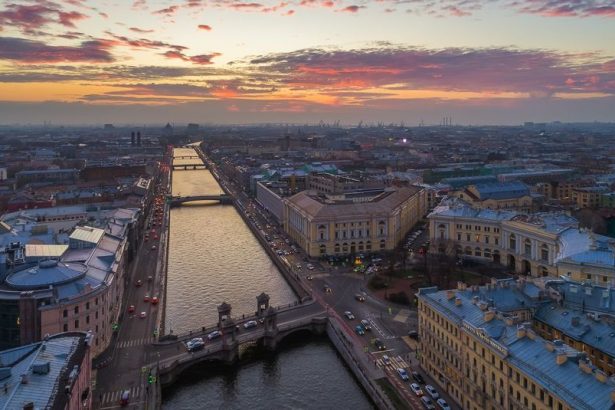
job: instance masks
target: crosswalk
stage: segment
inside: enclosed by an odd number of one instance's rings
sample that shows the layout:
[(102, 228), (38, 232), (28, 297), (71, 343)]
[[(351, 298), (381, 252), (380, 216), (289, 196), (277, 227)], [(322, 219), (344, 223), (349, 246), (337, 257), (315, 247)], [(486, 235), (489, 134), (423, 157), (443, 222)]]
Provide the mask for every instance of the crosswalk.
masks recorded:
[(144, 390), (141, 386), (133, 386), (133, 387), (125, 389), (100, 393), (102, 398), (100, 403), (101, 407), (111, 404), (118, 404), (121, 398), (122, 394), (125, 390), (130, 390), (129, 398), (129, 402), (133, 403), (137, 401), (140, 397)]
[(389, 362), (387, 365), (382, 358), (378, 358), (376, 362), (378, 367), (383, 368), (387, 367), (392, 370), (397, 370), (395, 369), (401, 368), (406, 369), (410, 367), (410, 366), (402, 357), (398, 355), (398, 356), (389, 358)]
[(117, 343), (117, 348), (126, 348), (144, 345), (153, 343), (155, 341), (154, 337), (145, 337), (147, 338), (133, 339), (134, 340), (121, 341)]
[[(370, 322), (372, 328), (372, 332), (378, 337), (385, 340), (391, 340), (396, 338), (396, 336), (389, 334), (380, 328), (373, 319), (372, 320), (371, 318), (367, 320)], [(376, 335), (379, 334), (380, 336)]]

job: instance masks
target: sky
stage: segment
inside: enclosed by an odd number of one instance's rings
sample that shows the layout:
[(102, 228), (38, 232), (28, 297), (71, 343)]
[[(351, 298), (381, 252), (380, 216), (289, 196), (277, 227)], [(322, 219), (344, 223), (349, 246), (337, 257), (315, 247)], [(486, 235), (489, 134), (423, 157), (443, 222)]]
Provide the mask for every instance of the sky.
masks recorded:
[(240, 1), (226, 0), (3, 0), (0, 4), (0, 124), (74, 124), (255, 123), (379, 122), (413, 124), (439, 124), (445, 116), (455, 124), (517, 124), (526, 121), (615, 121), (615, 0), (252, 0)]

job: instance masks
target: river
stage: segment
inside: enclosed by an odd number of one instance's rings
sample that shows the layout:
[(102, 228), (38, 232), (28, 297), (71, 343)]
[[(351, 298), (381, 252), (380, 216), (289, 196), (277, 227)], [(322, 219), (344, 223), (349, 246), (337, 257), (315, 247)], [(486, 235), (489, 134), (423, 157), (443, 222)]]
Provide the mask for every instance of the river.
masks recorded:
[[(270, 296), (271, 305), (285, 305), (298, 299), (262, 248), (233, 206), (212, 203), (205, 205), (189, 205), (172, 209), (170, 217), (170, 237), (165, 326), (167, 332), (178, 333), (217, 323), (216, 306), (224, 301), (232, 305), (234, 317), (253, 313), (256, 309), (256, 296), (264, 291)], [(329, 341), (320, 337), (307, 340), (291, 340), (274, 354), (261, 354), (242, 366), (214, 368), (207, 367), (207, 376), (197, 369), (187, 373), (170, 389), (163, 392), (163, 409), (194, 409), (209, 408), (232, 409), (293, 409), (342, 408), (365, 409), (372, 408), (369, 399), (360, 388)], [(173, 172), (173, 194), (216, 194), (222, 191), (208, 170), (190, 170)]]

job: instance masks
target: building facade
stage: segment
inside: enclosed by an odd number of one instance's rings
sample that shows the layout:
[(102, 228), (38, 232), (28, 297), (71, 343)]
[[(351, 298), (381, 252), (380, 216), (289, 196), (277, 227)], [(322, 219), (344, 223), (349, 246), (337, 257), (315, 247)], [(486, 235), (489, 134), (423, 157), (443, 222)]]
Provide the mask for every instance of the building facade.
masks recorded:
[(541, 338), (529, 321), (533, 310), (540, 306), (544, 297), (535, 285), (507, 280), (493, 283), (485, 287), (470, 287), (460, 284), (456, 290), (440, 291), (436, 288), (425, 288), (418, 291), (418, 305), (421, 367), (463, 408), (468, 410), (503, 409), (610, 409), (615, 401), (614, 384), (605, 372), (594, 366), (585, 353), (577, 350), (561, 341)]
[(426, 211), (426, 198), (424, 190), (416, 187), (403, 187), (397, 189), (391, 188), (359, 191), (336, 195), (318, 195), (314, 192), (307, 191), (301, 192), (284, 200), (284, 228), (287, 234), (312, 257), (328, 255), (345, 255), (357, 253), (366, 253), (393, 250), (406, 234), (422, 217)]

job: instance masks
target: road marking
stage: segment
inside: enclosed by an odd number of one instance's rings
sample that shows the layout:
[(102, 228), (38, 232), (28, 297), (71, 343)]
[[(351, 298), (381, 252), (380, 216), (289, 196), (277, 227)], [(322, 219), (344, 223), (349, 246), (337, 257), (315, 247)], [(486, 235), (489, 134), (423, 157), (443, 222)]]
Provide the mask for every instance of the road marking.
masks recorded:
[(410, 314), (410, 311), (406, 309), (401, 309), (397, 315), (393, 318), (393, 320), (398, 322), (405, 323), (407, 320)]
[(153, 343), (155, 338), (151, 337), (147, 337), (145, 338), (135, 339), (122, 341), (117, 343), (117, 348), (125, 348), (139, 346)]
[(385, 364), (382, 358), (378, 359), (376, 361), (379, 368), (388, 368), (389, 370), (396, 371), (396, 369), (400, 368), (409, 369), (410, 365), (402, 358), (403, 357), (399, 355), (395, 357), (389, 357), (389, 364)]
[(130, 390), (129, 403), (133, 404), (135, 400), (139, 398), (142, 391), (140, 384), (139, 386), (134, 386), (129, 389), (125, 389), (110, 391), (103, 393), (99, 393), (102, 394), (102, 401), (98, 404), (102, 405), (106, 404), (119, 403), (122, 393), (126, 390)]
[(376, 323), (373, 319), (369, 319), (370, 324), (371, 322), (372, 329), (375, 329), (382, 337), (382, 339), (389, 340), (395, 339), (397, 337), (396, 336), (385, 333)]

